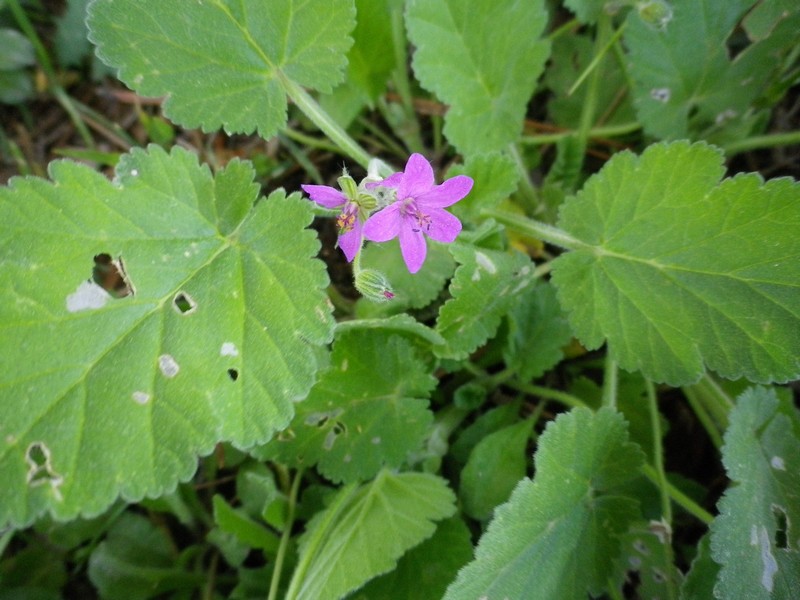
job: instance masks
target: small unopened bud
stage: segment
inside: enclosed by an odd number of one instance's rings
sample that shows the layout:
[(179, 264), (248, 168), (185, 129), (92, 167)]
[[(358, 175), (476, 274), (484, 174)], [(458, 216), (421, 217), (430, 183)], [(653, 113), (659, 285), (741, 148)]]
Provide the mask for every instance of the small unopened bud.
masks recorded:
[(357, 186), (353, 178), (346, 174), (337, 179), (340, 188), (345, 196), (346, 197), (351, 200), (355, 200), (358, 196), (358, 191)]
[(384, 275), (378, 271), (371, 269), (366, 269), (358, 272), (355, 277), (355, 287), (364, 297), (374, 302), (385, 302), (394, 298), (394, 294), (388, 281)]

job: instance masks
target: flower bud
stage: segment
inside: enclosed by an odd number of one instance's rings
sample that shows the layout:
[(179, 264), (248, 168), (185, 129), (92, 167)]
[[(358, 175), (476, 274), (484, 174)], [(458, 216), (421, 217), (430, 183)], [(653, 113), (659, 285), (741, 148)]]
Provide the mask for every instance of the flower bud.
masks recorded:
[(388, 281), (384, 275), (378, 271), (371, 269), (366, 269), (357, 272), (355, 276), (355, 287), (364, 297), (374, 302), (385, 302), (393, 298), (394, 294)]
[(338, 178), (338, 182), (339, 186), (345, 197), (352, 201), (358, 198), (358, 191), (357, 186), (353, 178), (346, 174)]

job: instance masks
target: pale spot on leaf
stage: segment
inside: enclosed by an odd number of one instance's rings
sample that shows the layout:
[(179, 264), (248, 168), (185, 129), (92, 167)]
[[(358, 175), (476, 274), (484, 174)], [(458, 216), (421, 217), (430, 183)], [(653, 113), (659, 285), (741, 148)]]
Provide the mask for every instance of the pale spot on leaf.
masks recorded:
[(235, 357), (239, 355), (238, 347), (232, 342), (224, 342), (221, 347), (220, 352), (220, 356), (226, 356)]
[(144, 405), (148, 403), (150, 399), (150, 395), (148, 393), (140, 391), (134, 391), (132, 395), (132, 399), (139, 404)]
[(763, 568), (761, 576), (761, 584), (768, 592), (772, 592), (774, 585), (774, 577), (778, 570), (778, 564), (772, 552), (768, 531), (765, 526), (759, 526), (753, 525), (751, 528), (751, 545), (759, 547)]
[(770, 464), (774, 469), (779, 470), (785, 471), (786, 469), (784, 461), (782, 457), (777, 456), (773, 456), (770, 460)]
[(482, 268), (492, 275), (496, 274), (498, 270), (494, 262), (485, 254), (483, 252), (477, 251), (475, 254), (475, 258), (478, 266)]
[(66, 307), (69, 312), (75, 312), (102, 308), (111, 299), (111, 295), (100, 286), (91, 281), (83, 281), (78, 287), (75, 292), (67, 296), (66, 301)]
[(158, 361), (160, 371), (166, 378), (174, 378), (178, 373), (180, 369), (179, 365), (172, 356), (168, 354), (159, 356)]

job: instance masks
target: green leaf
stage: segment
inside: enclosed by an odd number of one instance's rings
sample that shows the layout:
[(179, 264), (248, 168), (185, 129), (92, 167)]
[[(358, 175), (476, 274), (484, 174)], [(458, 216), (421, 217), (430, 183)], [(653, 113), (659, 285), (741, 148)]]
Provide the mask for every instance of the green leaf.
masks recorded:
[(119, 69), (119, 79), (144, 96), (167, 96), (163, 110), (169, 118), (186, 127), (200, 127), (206, 132), (222, 127), (228, 132), (252, 133), (256, 128), (261, 137), (269, 138), (285, 125), (287, 106), (283, 80), (288, 79), (301, 86), (327, 91), (342, 80), (347, 51), (353, 42), (349, 35), (355, 24), (353, 0), (309, 0), (302, 2), (287, 0), (201, 0), (189, 3), (165, 2), (161, 0), (98, 0), (89, 6), (90, 39), (97, 45), (97, 54), (106, 63)]
[(397, 238), (384, 243), (367, 245), (362, 252), (362, 268), (376, 269), (385, 275), (391, 284), (396, 296), (390, 302), (378, 304), (366, 301), (367, 306), (382, 308), (382, 313), (403, 311), (408, 308), (424, 308), (437, 298), (452, 275), (455, 268), (455, 263), (447, 245), (434, 242), (428, 243), (428, 251), (425, 262), (419, 272), (411, 275), (402, 257)]
[(527, 459), (526, 449), (534, 423), (533, 419), (526, 419), (517, 423), (494, 432), (486, 436), (475, 446), (461, 474), (459, 494), (466, 514), (478, 520), (488, 519), (496, 506), (506, 501), (517, 484), (526, 475)]
[(333, 481), (348, 482), (364, 480), (374, 476), (383, 466), (398, 467), (406, 460), (408, 453), (419, 448), (432, 421), (426, 398), (437, 383), (410, 341), (402, 337), (379, 331), (366, 329), (342, 332), (334, 345), (330, 368), (324, 372), (306, 400), (297, 406), (297, 413), (290, 427), (257, 453), (262, 457), (272, 457), (282, 462), (307, 466), (317, 464), (320, 472)]
[(107, 539), (99, 544), (90, 555), (88, 576), (103, 598), (124, 598), (128, 600), (143, 600), (161, 595), (166, 592), (184, 587), (191, 588), (193, 579), (188, 573), (181, 572), (176, 565), (174, 549), (164, 529), (158, 528), (142, 516), (125, 512), (109, 531)]
[(585, 599), (587, 592), (597, 596), (604, 589), (614, 559), (620, 552), (620, 537), (637, 517), (637, 502), (619, 492), (620, 486), (635, 477), (644, 457), (637, 446), (628, 442), (625, 422), (619, 414), (605, 408), (595, 413), (585, 409), (576, 409), (550, 423), (541, 437), (535, 459), (535, 480), (521, 480), (508, 502), (498, 508), (476, 551), (476, 559), (464, 568), (448, 590), (444, 600), (467, 598), (526, 598), (535, 589), (537, 598)]
[(558, 363), (563, 357), (562, 348), (568, 344), (572, 338), (572, 332), (562, 312), (553, 287), (545, 282), (527, 289), (518, 299), (509, 312), (509, 334), (504, 354), (506, 365), (515, 370), (520, 380), (528, 381), (538, 377)]
[(68, 0), (65, 12), (55, 20), (56, 30), (54, 43), (55, 51), (62, 66), (79, 66), (84, 58), (91, 53), (91, 45), (87, 37), (88, 31), (85, 23), (87, 14), (87, 6), (91, 0)]
[(340, 491), (327, 510), (316, 516), (308, 525), (300, 544), (299, 570), (295, 574), (287, 598), (299, 600), (334, 600), (359, 587), (371, 578), (391, 570), (405, 552), (431, 536), (436, 529), (432, 522), (451, 516), (455, 511), (455, 497), (444, 480), (430, 474), (416, 473), (393, 474), (383, 469), (373, 481), (358, 488), (346, 487)]
[[(195, 472), (197, 455), (210, 452), (219, 440), (230, 440), (243, 448), (263, 441), (290, 422), (296, 399), (306, 397), (317, 371), (316, 348), (330, 341), (333, 323), (324, 290), (328, 282), (323, 263), (313, 258), (320, 248), (314, 232), (304, 229), (313, 218), (307, 201), (277, 191), (253, 206), (258, 193), (250, 166), (234, 160), (214, 177), (190, 152), (175, 147), (170, 155), (153, 146), (122, 156), (114, 183), (86, 167), (66, 160), (50, 163), (51, 183), (38, 178), (13, 179), (9, 188), (0, 188), (0, 277), (0, 396), (0, 523), (24, 524), (48, 509), (58, 520), (99, 513), (118, 495), (130, 501), (163, 494)], [(122, 261), (134, 294), (115, 299), (92, 281), (93, 258), (104, 253)]]
[(722, 566), (714, 594), (721, 598), (745, 597), (752, 600), (767, 599), (775, 600), (795, 598), (800, 585), (800, 532), (796, 526), (800, 519), (800, 416), (791, 401), (781, 401), (772, 389), (750, 388), (737, 398), (737, 404), (730, 414), (730, 423), (722, 450), (724, 463), (729, 477), (736, 484), (728, 489), (718, 505), (720, 514), (711, 525), (711, 547), (713, 559)]
[(21, 33), (12, 29), (0, 28), (0, 49), (0, 71), (10, 71), (29, 66), (35, 63), (35, 52), (33, 47), (29, 40)]
[(441, 522), (433, 536), (404, 554), (399, 561), (396, 569), (370, 582), (363, 588), (348, 598), (352, 600), (373, 600), (380, 599), (403, 600), (429, 600), (433, 598), (441, 598), (450, 582), (456, 577), (458, 570), (472, 558), (473, 548), (469, 530), (461, 518), (457, 516)]
[(393, 14), (397, 13), (399, 19), (402, 12), (402, 0), (355, 0), (357, 20), (353, 35), (354, 42), (347, 56), (346, 80), (331, 93), (320, 98), (320, 106), (343, 125), (348, 125), (366, 104), (372, 106), (385, 91), (388, 78), (397, 66), (396, 56), (392, 50), (393, 39), (392, 24)]
[(277, 535), (252, 519), (241, 509), (235, 509), (225, 502), (224, 498), (218, 494), (214, 494), (213, 501), (214, 519), (222, 531), (232, 534), (243, 544), (251, 548), (256, 548), (271, 552), (277, 551), (280, 540)]
[(651, 145), (640, 158), (626, 152), (615, 155), (600, 173), (591, 178), (580, 193), (564, 203), (558, 224), (577, 240), (576, 249), (561, 256), (553, 262), (553, 280), (574, 331), (588, 349), (598, 348), (606, 339), (612, 356), (623, 369), (642, 371), (648, 378), (677, 385), (698, 381), (706, 366), (727, 378), (746, 377), (754, 382), (785, 381), (800, 377), (800, 199), (800, 186), (787, 178), (765, 182), (756, 174), (741, 175), (720, 182), (723, 170), (720, 152), (704, 144), (676, 143)]
[(479, 249), (455, 242), (451, 247), (451, 252), (459, 264), (450, 286), (452, 297), (441, 307), (437, 320), (436, 329), (445, 339), (448, 345), (435, 349), (440, 357), (460, 359), (466, 357), (480, 345), (487, 341), (496, 331), (502, 318), (527, 287), (533, 285), (533, 271), (529, 257), (516, 252), (512, 254), (485, 249)]
[(587, 24), (594, 24), (603, 12), (606, 10), (607, 0), (565, 0), (564, 5), (574, 12), (580, 22)]
[(420, 343), (424, 346), (431, 345), (437, 345), (445, 343), (443, 338), (436, 332), (407, 314), (398, 314), (387, 318), (359, 319), (338, 322), (336, 326), (336, 333), (340, 334), (348, 331), (365, 330), (396, 333), (402, 335), (408, 339)]
[(680, 595), (681, 600), (706, 600), (714, 597), (713, 591), (720, 568), (711, 558), (710, 543), (710, 536), (707, 532), (697, 545), (697, 554), (692, 562), (691, 567), (684, 580)]
[(446, 179), (462, 174), (469, 176), (473, 179), (474, 185), (467, 197), (450, 207), (451, 212), (461, 219), (474, 222), (481, 218), (480, 211), (486, 209), (495, 208), (517, 190), (519, 173), (512, 158), (505, 154), (497, 153), (471, 155), (464, 165), (454, 165), (447, 173)]
[(671, 543), (671, 537), (666, 530), (664, 524), (658, 521), (644, 522), (635, 523), (623, 537), (622, 552), (612, 575), (617, 579), (620, 592), (627, 581), (634, 579), (629, 573), (636, 573), (636, 598), (675, 598), (682, 580), (682, 574), (674, 564)]
[(671, 0), (672, 18), (663, 28), (658, 29), (643, 20), (635, 10), (629, 13), (625, 35), (625, 43), (629, 50), (634, 100), (641, 121), (647, 133), (660, 138), (669, 139), (705, 135), (709, 128), (714, 129), (743, 116), (783, 67), (783, 56), (796, 48), (796, 31), (800, 25), (800, 12), (788, 15), (771, 35), (741, 50), (734, 60), (730, 60), (727, 41), (743, 14), (754, 4), (754, 0), (732, 0), (722, 3), (715, 0)]
[(416, 47), (413, 63), (414, 72), (424, 88), (437, 94), (439, 99), (450, 106), (445, 118), (444, 132), (449, 141), (463, 154), (468, 156), (501, 150), (517, 140), (521, 133), (526, 109), (549, 53), (549, 43), (539, 38), (547, 22), (547, 14), (542, 0), (536, 0), (520, 3), (515, 0), (478, 0), (466, 3), (461, 0), (408, 0), (406, 20), (410, 40)]

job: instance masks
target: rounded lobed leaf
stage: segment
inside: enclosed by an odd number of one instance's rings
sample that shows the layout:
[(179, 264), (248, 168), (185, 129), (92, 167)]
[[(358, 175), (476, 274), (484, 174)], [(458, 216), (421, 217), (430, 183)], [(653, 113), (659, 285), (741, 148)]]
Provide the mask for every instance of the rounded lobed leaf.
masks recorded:
[(703, 143), (678, 142), (651, 146), (640, 158), (628, 153), (618, 154), (575, 196), (563, 205), (558, 224), (577, 240), (576, 249), (560, 256), (553, 264), (553, 279), (572, 327), (584, 345), (593, 350), (606, 341), (612, 355), (626, 370), (640, 370), (649, 378), (679, 386), (698, 380), (706, 366), (727, 378), (745, 377), (756, 382), (787, 381), (800, 376), (800, 185), (786, 178), (765, 182), (757, 175), (743, 175), (719, 182), (723, 173), (721, 152)]
[(169, 154), (153, 145), (122, 157), (114, 183), (77, 162), (61, 161), (50, 164), (52, 183), (36, 178), (17, 178), (0, 196), (0, 298), (0, 481), (0, 523), (26, 524), (47, 509), (59, 519), (101, 512), (118, 494), (129, 500), (162, 494), (193, 474), (198, 454), (208, 453), (220, 439), (245, 447), (263, 441), (288, 424), (294, 412), (293, 401), (306, 396), (316, 374), (315, 348), (331, 341), (333, 323), (324, 291), (328, 281), (323, 264), (314, 258), (319, 246), (315, 233), (305, 229), (313, 217), (307, 201), (278, 192), (254, 205), (258, 190), (250, 167), (236, 160), (215, 176), (190, 153), (177, 147)]
[(285, 125), (287, 107), (282, 80), (287, 78), (300, 85), (326, 92), (342, 80), (348, 50), (352, 44), (351, 32), (355, 24), (355, 10), (351, 0), (308, 0), (302, 3), (291, 0), (196, 0), (192, 2), (165, 2), (161, 0), (98, 0), (90, 5), (88, 19), (90, 38), (97, 46), (97, 54), (104, 62), (119, 69), (119, 79), (144, 96), (168, 96), (163, 109), (166, 115), (185, 127), (201, 127), (205, 132), (222, 127), (228, 132), (250, 133), (257, 129), (262, 138), (270, 137)]

